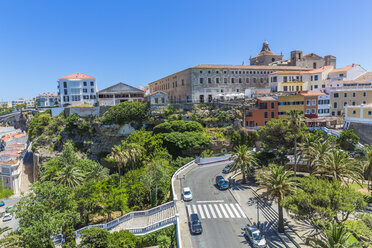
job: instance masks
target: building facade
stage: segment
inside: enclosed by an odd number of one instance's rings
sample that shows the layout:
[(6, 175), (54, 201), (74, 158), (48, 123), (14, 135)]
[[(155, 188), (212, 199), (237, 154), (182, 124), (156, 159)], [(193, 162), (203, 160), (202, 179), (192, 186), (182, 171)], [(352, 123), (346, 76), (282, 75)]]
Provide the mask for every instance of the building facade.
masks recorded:
[(252, 58), (250, 58), (250, 65), (268, 65), (271, 63), (282, 60), (283, 56), (281, 53), (281, 55), (277, 55), (272, 52), (269, 47), (269, 45), (267, 41), (265, 41), (260, 52), (256, 57)]
[(284, 118), (287, 116), (288, 112), (292, 110), (296, 110), (304, 112), (304, 103), (305, 99), (304, 95), (300, 94), (287, 94), (289, 95), (284, 95), (278, 96), (278, 117), (280, 118)]
[(318, 98), (318, 117), (326, 117), (330, 116), (330, 96), (329, 94), (325, 94), (323, 95), (319, 95)]
[(60, 100), (60, 104), (64, 107), (70, 105), (91, 104), (93, 105), (97, 103), (97, 87), (96, 78), (79, 72), (74, 74), (59, 78), (58, 83), (58, 93)]
[(361, 123), (372, 124), (372, 104), (360, 104), (362, 105), (354, 106), (346, 106), (345, 109), (345, 122), (354, 122)]
[(278, 117), (278, 100), (274, 97), (259, 97), (255, 106), (254, 107), (250, 107), (246, 112), (245, 120), (246, 124), (246, 127), (254, 127), (263, 126), (269, 121), (273, 119), (277, 119)]
[(318, 107), (319, 97), (321, 96), (325, 96), (326, 94), (320, 91), (308, 91), (306, 92), (301, 92), (300, 94), (304, 96), (304, 113), (305, 117), (310, 118), (317, 118), (318, 116)]
[(142, 90), (124, 83), (119, 83), (117, 84), (109, 87), (98, 92), (98, 101), (100, 106), (113, 106), (122, 102), (129, 101), (139, 102), (143, 102), (144, 100), (145, 91)]
[(45, 93), (46, 94), (42, 94), (36, 97), (36, 106), (39, 108), (46, 108), (57, 107), (59, 104), (59, 99), (57, 94)]

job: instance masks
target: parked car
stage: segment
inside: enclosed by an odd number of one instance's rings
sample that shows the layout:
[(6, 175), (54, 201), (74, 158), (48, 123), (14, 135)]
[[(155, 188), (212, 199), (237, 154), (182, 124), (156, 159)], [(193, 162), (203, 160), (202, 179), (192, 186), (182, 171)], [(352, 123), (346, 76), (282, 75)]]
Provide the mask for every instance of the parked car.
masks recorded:
[(191, 224), (190, 222), (191, 233), (194, 234), (201, 234), (203, 230), (202, 227), (201, 223), (197, 214), (191, 214), (190, 216), (190, 220)]
[(0, 207), (4, 206), (5, 205), (4, 201), (1, 201), (0, 203)]
[(4, 217), (3, 218), (3, 222), (10, 221), (11, 220), (13, 216), (9, 213), (5, 213)]
[(14, 205), (9, 205), (11, 206), (6, 207), (6, 212), (8, 213), (12, 210), (13, 206)]
[(183, 187), (182, 197), (183, 195), (183, 200), (186, 201), (190, 201), (192, 200), (192, 196), (191, 189), (189, 187), (185, 187), (184, 189)]
[(227, 165), (226, 165), (222, 171), (225, 175), (226, 174), (230, 172), (230, 169), (232, 165), (232, 163)]
[(224, 190), (228, 189), (229, 187), (229, 183), (221, 176), (217, 176), (216, 179), (216, 184), (219, 189)]
[(255, 226), (251, 226), (247, 225), (244, 230), (244, 234), (251, 242), (254, 248), (263, 248), (267, 247), (267, 243), (265, 238), (264, 235), (262, 235), (259, 229)]

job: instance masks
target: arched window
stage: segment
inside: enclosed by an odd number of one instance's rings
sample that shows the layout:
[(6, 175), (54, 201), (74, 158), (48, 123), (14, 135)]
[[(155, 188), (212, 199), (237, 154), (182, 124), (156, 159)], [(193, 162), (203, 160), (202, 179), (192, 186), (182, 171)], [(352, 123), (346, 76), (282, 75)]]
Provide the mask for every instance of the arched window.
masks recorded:
[(316, 69), (317, 67), (317, 65), (315, 61), (313, 64), (313, 69)]
[(275, 58), (272, 58), (272, 62), (276, 61), (275, 60)]

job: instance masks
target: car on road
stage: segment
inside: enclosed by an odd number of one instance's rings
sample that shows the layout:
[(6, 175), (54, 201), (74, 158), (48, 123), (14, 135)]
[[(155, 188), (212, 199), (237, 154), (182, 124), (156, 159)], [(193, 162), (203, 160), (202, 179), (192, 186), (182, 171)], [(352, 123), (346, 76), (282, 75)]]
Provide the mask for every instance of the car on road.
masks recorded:
[(244, 229), (244, 234), (251, 242), (254, 248), (263, 248), (267, 247), (267, 243), (265, 238), (264, 235), (262, 235), (259, 229), (255, 226), (251, 226), (247, 225)]
[(4, 206), (5, 205), (4, 201), (1, 201), (0, 203), (0, 207)]
[(202, 227), (201, 223), (197, 214), (191, 214), (190, 217), (190, 225), (191, 233), (194, 234), (201, 234), (203, 230)]
[(11, 206), (6, 207), (6, 212), (8, 213), (13, 209), (13, 205), (9, 205)]
[(216, 183), (217, 187), (221, 190), (225, 190), (229, 188), (229, 183), (223, 178), (225, 177), (220, 176), (216, 176)]
[(232, 163), (227, 165), (226, 165), (222, 171), (225, 175), (226, 174), (230, 172), (230, 169), (232, 165)]
[(13, 219), (12, 218), (13, 216), (9, 213), (5, 213), (5, 214), (3, 218), (3, 222), (9, 221)]
[(185, 187), (184, 189), (183, 187), (182, 197), (183, 195), (183, 200), (186, 201), (190, 201), (192, 200), (192, 196), (191, 189), (189, 187)]

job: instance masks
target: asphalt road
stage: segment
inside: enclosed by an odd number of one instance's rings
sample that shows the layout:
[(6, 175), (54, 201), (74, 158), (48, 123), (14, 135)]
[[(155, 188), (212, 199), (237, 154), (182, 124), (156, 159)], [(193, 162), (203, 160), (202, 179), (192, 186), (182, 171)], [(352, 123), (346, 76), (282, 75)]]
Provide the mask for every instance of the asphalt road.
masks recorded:
[(204, 248), (212, 247), (216, 248), (221, 247), (222, 248), (232, 247), (236, 248), (243, 247), (250, 247), (249, 243), (243, 235), (241, 228), (248, 223), (248, 219), (244, 218), (237, 203), (233, 197), (229, 190), (221, 191), (215, 187), (215, 177), (218, 175), (223, 175), (222, 170), (225, 165), (198, 167), (189, 172), (181, 182), (183, 187), (190, 187), (193, 195), (193, 200), (184, 204), (192, 211), (196, 211), (201, 219), (203, 229), (203, 233), (200, 235), (191, 235), (192, 245), (195, 248), (199, 247)]
[(10, 227), (14, 230), (16, 230), (17, 229), (19, 225), (18, 220), (14, 217), (15, 215), (14, 213), (13, 216), (12, 220), (4, 222), (3, 221), (3, 216), (5, 212), (6, 207), (12, 205), (14, 206), (20, 199), (20, 196), (13, 196), (9, 198), (4, 200), (3, 198), (3, 200), (5, 204), (4, 206), (0, 207), (1, 218), (0, 221), (0, 227), (2, 228), (6, 226)]

